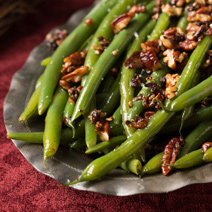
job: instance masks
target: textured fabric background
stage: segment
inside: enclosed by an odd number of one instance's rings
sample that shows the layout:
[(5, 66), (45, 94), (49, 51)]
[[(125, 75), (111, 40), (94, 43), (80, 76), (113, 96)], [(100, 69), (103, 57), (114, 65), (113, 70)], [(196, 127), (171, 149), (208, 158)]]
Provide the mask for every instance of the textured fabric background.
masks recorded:
[(60, 187), (58, 182), (36, 171), (25, 159), (19, 152), (10, 140), (6, 138), (6, 132), (3, 121), (3, 104), (4, 98), (9, 88), (10, 82), (13, 75), (17, 70), (21, 68), (28, 56), (31, 50), (43, 40), (47, 32), (54, 27), (65, 22), (72, 13), (81, 8), (91, 5), (93, 0), (47, 0), (38, 7), (36, 12), (28, 16), (22, 21), (16, 24), (7, 34), (0, 38), (0, 112), (0, 130), (1, 134), (0, 145), (0, 212), (7, 211), (23, 212), (28, 211), (53, 211), (80, 211), (78, 212), (91, 211), (148, 211), (212, 211), (212, 184), (192, 185), (167, 194), (144, 194), (125, 197), (115, 197), (89, 192), (75, 190), (71, 188)]

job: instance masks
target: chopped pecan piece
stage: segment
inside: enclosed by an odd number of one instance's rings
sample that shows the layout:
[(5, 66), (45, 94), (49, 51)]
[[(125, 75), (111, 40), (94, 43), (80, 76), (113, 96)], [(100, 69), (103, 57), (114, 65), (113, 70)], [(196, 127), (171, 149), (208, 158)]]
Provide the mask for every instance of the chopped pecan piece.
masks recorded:
[(202, 150), (204, 154), (212, 145), (212, 142), (205, 142), (202, 146)]
[(138, 129), (142, 129), (146, 127), (148, 122), (147, 120), (143, 118), (138, 115), (136, 115), (135, 118), (134, 118), (130, 121), (126, 121), (126, 124), (131, 127)]
[(82, 66), (76, 69), (72, 72), (67, 74), (62, 77), (62, 80), (67, 80), (65, 81), (75, 83), (79, 82), (84, 75), (87, 74), (89, 69), (88, 66)]
[(46, 39), (47, 43), (46, 44), (50, 51), (51, 50), (55, 50), (63, 41), (67, 36), (67, 31), (65, 30), (56, 29), (52, 34), (48, 34), (46, 35)]
[(81, 89), (82, 91), (82, 86), (78, 86), (78, 87), (75, 86), (70, 88), (69, 87), (68, 92), (70, 98), (69, 101), (73, 104), (75, 104), (79, 96)]
[(169, 5), (171, 4), (165, 4), (167, 5), (162, 5), (162, 12), (166, 13), (170, 16), (180, 16), (182, 14), (183, 8), (181, 7), (176, 7)]
[(140, 74), (138, 75), (136, 75), (136, 77), (132, 79), (130, 83), (131, 87), (136, 88), (137, 88), (141, 87), (142, 81), (142, 75)]
[(163, 4), (163, 0), (156, 0), (155, 3), (155, 8), (154, 6), (153, 11), (154, 15), (151, 17), (155, 20), (157, 20), (159, 18), (161, 11), (161, 7)]
[(136, 51), (125, 61), (124, 65), (128, 68), (132, 69), (141, 68), (143, 67), (143, 64), (140, 58), (140, 53), (142, 52)]
[(148, 50), (152, 49), (157, 53), (158, 53), (160, 49), (159, 50), (159, 45), (158, 40), (155, 40), (151, 41), (146, 41), (145, 43), (141, 43), (141, 47), (144, 53), (145, 52)]
[(115, 34), (119, 33), (122, 29), (126, 28), (131, 19), (133, 18), (136, 13), (146, 12), (146, 8), (144, 6), (134, 5), (130, 10), (129, 12), (121, 15), (116, 18), (111, 22), (110, 26)]
[(186, 39), (186, 40), (179, 42), (179, 46), (181, 50), (188, 51), (190, 51), (194, 49), (194, 47), (195, 49), (198, 43), (197, 41), (194, 41)]
[(167, 99), (172, 99), (175, 95), (176, 90), (177, 92), (177, 87), (175, 87), (176, 84), (179, 78), (179, 75), (177, 74), (167, 74), (166, 77), (166, 82), (165, 97), (169, 98)]
[(90, 115), (87, 117), (89, 118), (91, 123), (94, 124), (103, 120), (103, 119), (106, 115), (108, 113), (104, 113), (100, 111), (102, 110), (95, 110), (91, 111)]
[(90, 18), (85, 20), (85, 24), (89, 26), (93, 24), (93, 20)]
[(173, 6), (181, 7), (187, 2), (184, 0), (170, 0), (169, 3)]
[(108, 141), (109, 140), (110, 132), (110, 127), (109, 122), (104, 122), (100, 131), (96, 128), (97, 129), (95, 129), (101, 141)]
[(152, 49), (150, 49), (145, 52), (141, 52), (140, 55), (141, 62), (143, 63), (145, 67), (154, 71), (160, 69), (162, 67), (157, 56), (155, 51)]
[(204, 68), (212, 65), (212, 50), (209, 50), (208, 54), (207, 55), (206, 60), (203, 66)]
[(94, 51), (95, 49), (95, 54), (100, 54), (109, 46), (110, 42), (110, 41), (106, 39), (102, 36), (98, 37), (99, 42), (99, 46), (95, 47), (97, 46), (93, 46)]
[(180, 72), (183, 69), (186, 64), (188, 60), (188, 56), (187, 53), (184, 52), (182, 53), (178, 51), (174, 51), (174, 49), (170, 50), (171, 49), (167, 49), (163, 54), (165, 56), (163, 60), (168, 66), (169, 67), (172, 69), (176, 70), (177, 68)]
[(146, 11), (146, 7), (144, 6), (138, 5), (134, 5), (134, 7), (133, 5), (129, 11), (129, 13), (133, 15), (133, 16), (137, 13), (142, 13)]
[(183, 41), (185, 38), (185, 34), (181, 27), (172, 27), (174, 28), (170, 28), (164, 32), (164, 34), (160, 36), (160, 41), (163, 47), (167, 48), (168, 49), (173, 49), (177, 47), (178, 47), (178, 43), (179, 41)]
[(72, 85), (64, 80), (60, 80), (59, 85), (60, 83), (60, 85), (64, 90), (68, 90), (71, 86)]
[(207, 22), (211, 21), (211, 16), (207, 14), (200, 14), (195, 11), (190, 11), (192, 12), (188, 12), (188, 16), (187, 20), (190, 22)]
[(154, 116), (155, 112), (153, 111), (146, 111), (144, 114), (144, 118), (147, 120), (149, 120)]
[(172, 138), (166, 146), (164, 150), (164, 153), (162, 159), (162, 171), (163, 175), (167, 175), (172, 169), (172, 167), (165, 164), (174, 164), (177, 156), (179, 155), (179, 150), (181, 142), (181, 140), (179, 138), (175, 137), (173, 138)]

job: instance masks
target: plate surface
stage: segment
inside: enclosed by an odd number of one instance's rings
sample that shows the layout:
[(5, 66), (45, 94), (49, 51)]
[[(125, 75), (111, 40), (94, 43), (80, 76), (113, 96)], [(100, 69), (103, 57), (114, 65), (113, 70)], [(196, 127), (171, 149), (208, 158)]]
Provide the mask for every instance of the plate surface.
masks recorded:
[[(204, 166), (174, 173), (167, 177), (166, 177), (161, 174), (150, 176), (146, 176), (141, 179), (133, 175), (122, 170), (118, 169), (112, 171), (100, 180), (89, 182), (80, 183), (73, 186), (75, 189), (84, 190), (119, 196), (124, 196), (142, 193), (161, 193), (175, 190), (187, 185), (197, 183), (203, 183), (212, 182), (212, 164), (206, 164)], [(34, 117), (22, 124), (18, 122), (18, 118), (24, 109), (33, 91), (36, 81), (44, 69), (40, 65), (40, 61), (50, 55), (43, 43), (32, 51), (24, 66), (13, 76), (10, 89), (5, 99), (4, 106), (4, 119), (6, 128), (8, 132), (34, 132), (43, 131), (44, 125), (44, 117)], [(32, 165), (36, 169), (40, 172), (53, 178), (61, 183), (66, 183), (75, 180), (85, 167), (91, 162), (91, 158), (82, 153), (71, 150), (67, 148), (61, 147), (55, 156), (46, 162), (46, 168), (43, 168), (43, 148), (41, 145), (29, 144), (21, 141), (13, 140), (13, 142), (19, 150)], [(88, 10), (86, 9), (76, 13), (69, 19), (67, 23), (59, 28), (64, 28), (70, 31), (77, 26), (85, 15), (87, 14)]]

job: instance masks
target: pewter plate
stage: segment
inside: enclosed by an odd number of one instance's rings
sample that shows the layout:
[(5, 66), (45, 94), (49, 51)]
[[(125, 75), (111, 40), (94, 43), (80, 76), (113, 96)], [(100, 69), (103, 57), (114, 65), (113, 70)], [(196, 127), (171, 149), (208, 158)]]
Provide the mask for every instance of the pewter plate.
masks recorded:
[[(76, 189), (96, 192), (106, 194), (120, 196), (125, 196), (142, 193), (160, 193), (169, 192), (191, 184), (212, 182), (212, 164), (206, 164), (204, 166), (174, 173), (167, 177), (160, 174), (150, 176), (146, 176), (141, 179), (131, 174), (119, 169), (115, 169), (101, 179), (96, 181), (80, 183), (71, 187)], [(43, 131), (44, 125), (44, 117), (34, 117), (22, 124), (18, 122), (18, 118), (24, 109), (33, 91), (37, 79), (43, 71), (43, 69), (40, 65), (41, 60), (50, 55), (46, 48), (44, 42), (32, 51), (25, 64), (13, 77), (10, 89), (5, 99), (4, 106), (4, 119), (6, 128), (8, 132), (34, 132)], [(28, 143), (16, 140), (12, 140), (15, 145), (24, 156), (32, 165), (36, 169), (43, 174), (47, 175), (63, 184), (75, 180), (85, 167), (90, 163), (92, 159), (82, 153), (61, 146), (55, 156), (46, 162), (46, 168), (43, 167), (43, 148), (41, 145), (29, 144)], [(70, 31), (76, 27), (87, 13), (89, 9), (85, 9), (76, 13), (69, 19), (67, 23), (59, 28), (66, 29)]]

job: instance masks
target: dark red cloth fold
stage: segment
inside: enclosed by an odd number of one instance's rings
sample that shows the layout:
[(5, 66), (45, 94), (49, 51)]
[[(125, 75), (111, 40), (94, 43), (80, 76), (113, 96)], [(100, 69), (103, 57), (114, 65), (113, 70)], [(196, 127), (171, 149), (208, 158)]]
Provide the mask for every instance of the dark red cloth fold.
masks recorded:
[(90, 192), (80, 191), (70, 188), (60, 187), (58, 182), (36, 171), (21, 154), (16, 148), (10, 140), (6, 138), (6, 132), (3, 121), (3, 103), (5, 95), (8, 91), (11, 79), (13, 75), (25, 62), (31, 50), (37, 45), (42, 42), (49, 30), (65, 22), (74, 11), (92, 4), (93, 0), (47, 0), (39, 6), (33, 14), (29, 15), (23, 20), (15, 24), (4, 36), (0, 38), (0, 107), (1, 111), (0, 116), (0, 129), (1, 135), (0, 144), (0, 211), (13, 211), (17, 212), (34, 211), (89, 211), (150, 211), (212, 211), (212, 184), (191, 185), (173, 192), (166, 194), (143, 194), (126, 197), (116, 197)]

